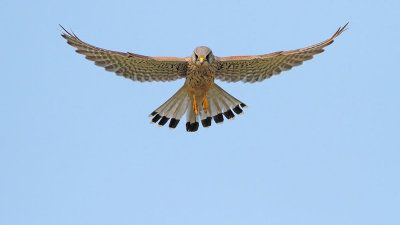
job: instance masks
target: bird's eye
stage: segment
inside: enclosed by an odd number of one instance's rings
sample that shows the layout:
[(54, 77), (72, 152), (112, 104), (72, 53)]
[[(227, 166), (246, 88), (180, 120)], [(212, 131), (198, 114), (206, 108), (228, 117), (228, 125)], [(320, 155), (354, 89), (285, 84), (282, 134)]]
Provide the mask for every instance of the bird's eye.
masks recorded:
[(209, 53), (206, 57), (206, 60), (209, 61), (210, 54)]
[(195, 55), (195, 59), (197, 62), (198, 58), (198, 55), (196, 53)]

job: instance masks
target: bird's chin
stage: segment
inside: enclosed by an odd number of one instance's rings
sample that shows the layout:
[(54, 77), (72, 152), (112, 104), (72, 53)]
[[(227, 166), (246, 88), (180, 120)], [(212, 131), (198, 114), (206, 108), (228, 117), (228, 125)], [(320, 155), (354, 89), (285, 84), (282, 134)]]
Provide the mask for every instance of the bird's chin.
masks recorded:
[(200, 68), (205, 68), (209, 66), (210, 65), (206, 62), (202, 63), (198, 62), (197, 61), (196, 66)]

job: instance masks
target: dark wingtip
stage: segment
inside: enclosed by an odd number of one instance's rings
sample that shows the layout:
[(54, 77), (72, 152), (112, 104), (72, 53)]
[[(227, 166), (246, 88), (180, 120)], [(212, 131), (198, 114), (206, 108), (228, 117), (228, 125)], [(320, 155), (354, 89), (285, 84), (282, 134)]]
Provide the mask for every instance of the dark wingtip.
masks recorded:
[(63, 29), (64, 33), (62, 34), (69, 33), (61, 24), (57, 24)]
[(64, 33), (61, 34), (62, 37), (67, 38), (68, 36), (73, 37), (79, 40), (79, 39), (72, 31), (70, 32), (65, 29), (60, 23), (59, 26), (63, 29)]
[(246, 104), (242, 103), (240, 103), (240, 106), (243, 108), (247, 108), (248, 106)]

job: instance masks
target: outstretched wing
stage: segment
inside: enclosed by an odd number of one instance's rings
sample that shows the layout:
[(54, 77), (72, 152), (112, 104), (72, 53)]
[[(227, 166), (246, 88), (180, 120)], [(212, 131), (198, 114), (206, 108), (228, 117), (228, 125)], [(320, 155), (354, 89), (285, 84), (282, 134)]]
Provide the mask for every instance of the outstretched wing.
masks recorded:
[(149, 81), (170, 81), (185, 77), (187, 66), (187, 58), (169, 57), (152, 57), (129, 53), (125, 53), (107, 50), (96, 47), (86, 43), (81, 40), (74, 34), (67, 31), (60, 25), (64, 29), (65, 33), (61, 36), (66, 39), (68, 44), (77, 48), (76, 52), (85, 55), (88, 60), (94, 61), (96, 65), (103, 67), (108, 71), (113, 72), (117, 74), (133, 80), (142, 82)]
[(245, 82), (251, 82), (262, 81), (274, 75), (280, 74), (283, 71), (289, 70), (295, 66), (301, 65), (304, 61), (312, 59), (314, 55), (323, 52), (325, 47), (333, 43), (334, 39), (342, 33), (347, 28), (348, 23), (344, 26), (339, 28), (335, 34), (330, 38), (320, 43), (304, 48), (288, 51), (282, 51), (264, 55), (246, 56), (239, 56), (223, 57), (219, 58), (219, 68), (215, 77), (223, 81), (232, 82), (242, 81)]

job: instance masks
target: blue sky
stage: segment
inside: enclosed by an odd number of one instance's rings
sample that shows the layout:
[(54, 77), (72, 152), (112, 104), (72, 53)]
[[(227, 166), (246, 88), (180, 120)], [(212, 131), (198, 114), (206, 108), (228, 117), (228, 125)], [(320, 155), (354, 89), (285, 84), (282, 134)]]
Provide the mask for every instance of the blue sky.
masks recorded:
[[(255, 224), (292, 225), (357, 225), (400, 224), (400, 154), (399, 127), (400, 104), (399, 51), (400, 3), (395, 1), (119, 1), (4, 1), (0, 14), (2, 74), (0, 80), (0, 225), (134, 224), (153, 225)], [(193, 133), (186, 133), (183, 122), (173, 131), (150, 124), (147, 115), (164, 102), (183, 84), (183, 80), (167, 83), (138, 83), (114, 75), (86, 60), (61, 38), (59, 24), (74, 31), (84, 41), (103, 48), (154, 56), (188, 56), (196, 46), (207, 45), (219, 56), (260, 54), (303, 47), (325, 40), (349, 20), (349, 28), (323, 53), (301, 66), (260, 83), (250, 84), (217, 82), (221, 87), (248, 105), (245, 114), (232, 121)]]

